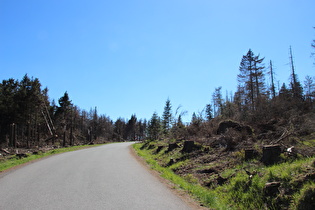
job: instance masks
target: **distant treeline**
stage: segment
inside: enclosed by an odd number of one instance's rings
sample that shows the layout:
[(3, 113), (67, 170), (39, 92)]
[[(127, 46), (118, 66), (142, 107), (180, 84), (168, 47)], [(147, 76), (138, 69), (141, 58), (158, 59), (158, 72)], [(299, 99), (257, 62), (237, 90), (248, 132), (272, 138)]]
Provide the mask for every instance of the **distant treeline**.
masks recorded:
[[(315, 90), (314, 77), (306, 76), (303, 86), (299, 81), (293, 62), (291, 48), (290, 51), (291, 72), (289, 84), (282, 83), (281, 88), (276, 88), (272, 61), (268, 61), (268, 68), (264, 64), (264, 58), (254, 54), (252, 50), (242, 57), (237, 78), (238, 82), (237, 91), (224, 98), (222, 94), (222, 87), (215, 88), (212, 98), (201, 113), (193, 113), (191, 123), (182, 123), (182, 117), (187, 113), (179, 107), (173, 112), (170, 99), (167, 99), (162, 116), (154, 113), (149, 121), (140, 119), (133, 115), (128, 119), (118, 118), (115, 122), (105, 115), (99, 115), (96, 107), (88, 112), (80, 108), (72, 103), (67, 92), (58, 100), (58, 104), (54, 101), (49, 101), (47, 88), (42, 89), (39, 79), (25, 75), (21, 81), (13, 79), (3, 80), (0, 86), (0, 143), (14, 147), (28, 147), (39, 145), (52, 144), (61, 146), (109, 141), (129, 141), (149, 139), (153, 140), (164, 138), (184, 139), (199, 138), (207, 138), (214, 134), (215, 123), (221, 120), (228, 119), (248, 124), (253, 126), (266, 123), (273, 119), (290, 120), (292, 117), (314, 112)], [(267, 78), (271, 81), (268, 86), (265, 82)]]
[(48, 92), (47, 88), (42, 89), (39, 79), (35, 78), (31, 78), (26, 74), (21, 81), (13, 79), (3, 80), (0, 86), (0, 143), (15, 147), (22, 147), (41, 146), (47, 144), (53, 144), (61, 146), (92, 143), (96, 141), (101, 142), (109, 141), (138, 140), (144, 140), (147, 122), (146, 121), (138, 120), (136, 116), (132, 115), (129, 121), (120, 118), (114, 123), (108, 116), (97, 114), (97, 108), (92, 109), (88, 112), (79, 108), (72, 103), (67, 92), (58, 100), (58, 104), (53, 101), (49, 102)]

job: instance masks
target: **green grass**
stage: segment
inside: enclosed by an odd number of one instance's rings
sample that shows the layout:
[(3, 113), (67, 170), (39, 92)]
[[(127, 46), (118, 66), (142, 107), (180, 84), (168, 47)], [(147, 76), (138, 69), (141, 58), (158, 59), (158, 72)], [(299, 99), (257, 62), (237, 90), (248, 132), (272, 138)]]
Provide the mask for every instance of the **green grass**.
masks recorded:
[[(293, 161), (277, 164), (268, 167), (264, 167), (252, 165), (250, 169), (248, 165), (246, 168), (250, 171), (256, 171), (259, 173), (251, 179), (249, 177), (244, 171), (240, 171), (232, 178), (228, 184), (217, 187), (215, 190), (220, 196), (224, 203), (229, 203), (238, 209), (263, 209), (267, 203), (269, 209), (284, 209), (282, 208), (296, 209), (290, 204), (293, 202), (298, 204), (301, 199), (303, 202), (303, 194), (305, 190), (300, 190), (302, 182), (307, 182), (305, 189), (309, 189), (311, 185), (314, 190), (314, 181), (303, 181), (303, 177), (308, 173), (308, 170), (313, 171), (312, 166), (315, 158), (304, 158)], [(281, 193), (275, 197), (266, 197), (263, 192), (264, 187), (267, 182), (273, 182), (275, 181), (280, 182), (282, 191), (285, 189), (296, 193), (292, 196)]]
[(299, 141), (304, 145), (309, 146), (315, 146), (315, 139), (310, 140), (302, 141), (303, 142)]
[(241, 172), (231, 179), (230, 183), (222, 186), (217, 187), (215, 190), (222, 200), (221, 202), (226, 203), (226, 205), (230, 205), (239, 209), (263, 209), (263, 188), (264, 184), (256, 174), (250, 181), (247, 174)]
[(311, 209), (314, 207), (315, 201), (315, 183), (313, 183), (309, 182), (302, 187), (300, 191), (293, 196), (294, 198), (293, 203), (292, 201), (291, 208), (294, 209)]
[(29, 155), (25, 158), (22, 158), (20, 159), (14, 156), (0, 160), (0, 172), (4, 171), (11, 168), (28, 162), (45, 157), (56, 154), (73, 151), (83, 149), (98, 146), (100, 145), (81, 145), (79, 146), (68, 147), (64, 148), (54, 149), (44, 153), (40, 153), (36, 155), (30, 154), (26, 154)]

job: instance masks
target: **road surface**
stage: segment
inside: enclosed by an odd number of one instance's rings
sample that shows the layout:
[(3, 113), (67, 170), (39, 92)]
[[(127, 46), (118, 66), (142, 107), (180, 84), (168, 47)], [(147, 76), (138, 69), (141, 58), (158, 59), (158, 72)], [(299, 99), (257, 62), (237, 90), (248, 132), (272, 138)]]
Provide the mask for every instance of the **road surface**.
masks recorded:
[(117, 210), (122, 209), (130, 210), (134, 209), (141, 210), (157, 209), (162, 210), (177, 210), (191, 209), (185, 202), (174, 194), (131, 155), (129, 147), (132, 143), (120, 143), (110, 144), (92, 148), (59, 154), (30, 164), (2, 175), (0, 174), (0, 210), (45, 209), (63, 209), (67, 210), (74, 209), (82, 209), (89, 210), (96, 209)]

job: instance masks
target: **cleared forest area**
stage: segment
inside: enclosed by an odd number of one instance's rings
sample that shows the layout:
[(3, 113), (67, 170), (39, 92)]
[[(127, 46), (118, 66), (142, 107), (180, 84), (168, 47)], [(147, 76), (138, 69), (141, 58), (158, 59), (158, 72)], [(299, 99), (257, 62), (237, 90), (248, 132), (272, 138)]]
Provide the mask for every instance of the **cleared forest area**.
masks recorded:
[[(221, 86), (214, 89), (211, 103), (207, 104), (202, 112), (192, 114), (191, 122), (183, 122), (183, 117), (187, 112), (178, 107), (174, 111), (170, 99), (167, 98), (162, 116), (155, 112), (149, 120), (138, 119), (134, 113), (128, 121), (119, 117), (115, 122), (105, 115), (99, 115), (96, 107), (88, 112), (73, 104), (67, 92), (56, 102), (48, 98), (48, 88), (42, 89), (39, 79), (25, 75), (21, 81), (13, 79), (3, 80), (0, 86), (0, 153), (2, 162), (12, 155), (22, 159), (28, 156), (25, 151), (37, 152), (56, 148), (88, 144), (125, 141), (142, 141), (140, 150), (144, 151), (163, 167), (170, 170), (191, 184), (199, 185), (221, 198), (220, 205), (226, 205), (232, 208), (259, 209), (265, 208), (276, 209), (305, 209), (314, 207), (315, 187), (315, 163), (314, 159), (315, 149), (315, 77), (307, 76), (304, 81), (304, 87), (299, 80), (293, 61), (292, 51), (290, 47), (290, 75), (289, 85), (283, 83), (281, 87), (276, 88), (272, 60), (266, 68), (260, 55), (255, 55), (251, 49), (241, 59), (239, 70), (237, 91), (224, 99)], [(268, 76), (272, 84), (265, 84)]]

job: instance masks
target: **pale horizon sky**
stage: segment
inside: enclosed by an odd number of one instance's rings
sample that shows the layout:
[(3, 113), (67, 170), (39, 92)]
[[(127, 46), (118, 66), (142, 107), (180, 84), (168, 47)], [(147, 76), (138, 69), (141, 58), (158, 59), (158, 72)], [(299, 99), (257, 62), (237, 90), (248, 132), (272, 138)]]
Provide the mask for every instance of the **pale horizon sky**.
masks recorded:
[(288, 84), (291, 71), (289, 63), (289, 47), (292, 46), (296, 71), (303, 86), (306, 75), (315, 76), (314, 57), (310, 57), (315, 51), (310, 45), (315, 37), (315, 0), (309, 0), (266, 0), (261, 2), (245, 0), (236, 1), (232, 0), (215, 1), (211, 0), (162, 0), (158, 1), (138, 0), (119, 0), (115, 1), (101, 0), (0, 0), (0, 80), (12, 78), (20, 80), (26, 74), (39, 79), (43, 87), (48, 87), (50, 99), (57, 101), (67, 91), (72, 102), (79, 107), (88, 111), (96, 106), (99, 114), (105, 114), (115, 121), (119, 116), (128, 120), (133, 113), (139, 118), (149, 120), (155, 111), (161, 116), (167, 97), (172, 101), (173, 113), (179, 105), (188, 112), (184, 121), (190, 121), (193, 112), (199, 113), (211, 100), (215, 88), (222, 86), (222, 93), (235, 92), (241, 59), (250, 48), (257, 55), (265, 58), (264, 62), (266, 67), (273, 61), (277, 81)]

